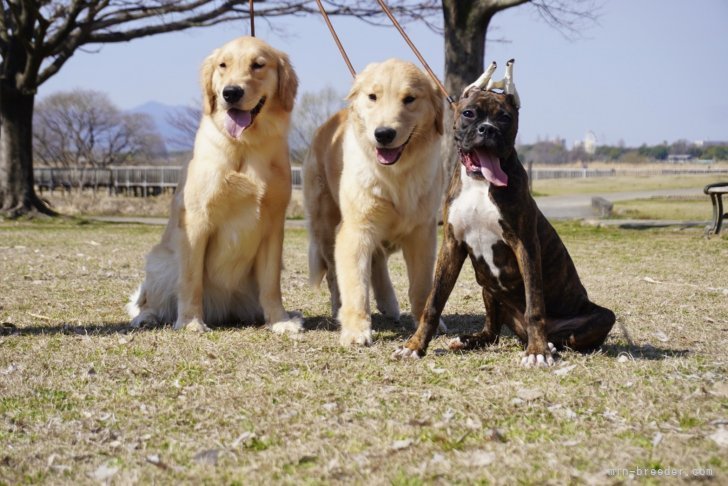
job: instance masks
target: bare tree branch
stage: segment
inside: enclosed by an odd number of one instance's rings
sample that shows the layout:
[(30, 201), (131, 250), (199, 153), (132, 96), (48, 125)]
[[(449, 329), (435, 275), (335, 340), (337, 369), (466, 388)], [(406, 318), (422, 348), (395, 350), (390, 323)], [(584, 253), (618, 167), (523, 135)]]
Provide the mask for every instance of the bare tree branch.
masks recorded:
[(46, 98), (39, 102), (35, 113), (34, 154), (47, 165), (55, 166), (104, 167), (134, 158), (149, 159), (166, 151), (152, 119), (146, 114), (125, 114), (115, 107), (104, 93), (88, 90), (78, 90), (70, 92), (57, 93)]

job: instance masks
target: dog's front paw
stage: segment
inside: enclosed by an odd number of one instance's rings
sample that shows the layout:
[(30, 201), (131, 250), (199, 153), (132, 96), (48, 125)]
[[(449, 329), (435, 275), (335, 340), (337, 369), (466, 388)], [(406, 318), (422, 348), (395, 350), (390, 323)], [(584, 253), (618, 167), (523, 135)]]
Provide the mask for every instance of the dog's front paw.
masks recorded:
[(424, 356), (424, 352), (420, 350), (410, 348), (405, 345), (396, 349), (391, 356), (392, 359), (403, 360), (418, 360)]
[(202, 333), (212, 331), (201, 319), (195, 318), (188, 320), (183, 320), (178, 318), (174, 325), (174, 330), (179, 330), (184, 329), (185, 331)]
[(352, 330), (342, 329), (340, 340), (340, 344), (345, 347), (360, 345), (358, 346), (370, 346), (373, 342), (371, 329), (361, 330)]
[(293, 334), (297, 334), (303, 332), (304, 329), (303, 324), (303, 320), (301, 315), (297, 313), (289, 313), (289, 319), (277, 322), (270, 325), (269, 327), (271, 331), (277, 334), (282, 334), (286, 333)]
[(529, 353), (529, 351), (525, 352), (521, 360), (521, 365), (525, 367), (549, 367), (554, 365), (554, 357), (557, 352), (553, 343), (549, 342), (546, 350), (542, 353)]

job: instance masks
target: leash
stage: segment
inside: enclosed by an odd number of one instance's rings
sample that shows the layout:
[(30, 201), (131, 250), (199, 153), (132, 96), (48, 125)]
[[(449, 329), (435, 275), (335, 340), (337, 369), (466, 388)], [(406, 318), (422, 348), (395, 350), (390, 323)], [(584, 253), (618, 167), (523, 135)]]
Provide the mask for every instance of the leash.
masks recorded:
[(254, 13), (254, 9), (253, 0), (249, 0), (249, 7), (250, 29), (250, 35), (255, 38), (255, 34)]
[[(376, 0), (383, 11), (387, 16), (416, 56), (430, 76), (435, 82), (445, 97), (449, 104), (454, 104), (455, 100), (449, 95), (446, 89), (404, 30), (383, 0)], [(344, 48), (335, 30), (325, 9), (322, 4), (321, 0), (316, 0), (317, 5), (340, 52), (352, 76), (356, 78), (356, 73)], [(252, 8), (252, 0), (251, 1), (251, 10)]]
[[(321, 0), (316, 0), (318, 7), (339, 50), (351, 74), (355, 79), (356, 75), (356, 72), (353, 67), (348, 56), (347, 55), (343, 46), (340, 41), (325, 9), (322, 4)], [(252, 0), (251, 1), (252, 6)]]
[(383, 0), (377, 0), (377, 1), (384, 12), (387, 15), (421, 63), (428, 73), (438, 86), (441, 91), (450, 105), (456, 102), (448, 93), (445, 87), (434, 73), (419, 51), (386, 5)]

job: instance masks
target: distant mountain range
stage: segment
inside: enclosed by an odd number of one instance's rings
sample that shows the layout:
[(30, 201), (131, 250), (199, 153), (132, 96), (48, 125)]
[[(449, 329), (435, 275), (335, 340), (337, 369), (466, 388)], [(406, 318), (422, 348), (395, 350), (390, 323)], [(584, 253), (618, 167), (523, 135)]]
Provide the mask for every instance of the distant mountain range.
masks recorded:
[(189, 107), (182, 105), (169, 105), (154, 101), (150, 101), (141, 105), (126, 111), (130, 113), (139, 113), (149, 115), (152, 119), (165, 142), (169, 151), (183, 151), (192, 149), (194, 140), (190, 138), (188, 143), (180, 143), (180, 139), (184, 139), (184, 136), (173, 125), (169, 123), (169, 118), (176, 116)]

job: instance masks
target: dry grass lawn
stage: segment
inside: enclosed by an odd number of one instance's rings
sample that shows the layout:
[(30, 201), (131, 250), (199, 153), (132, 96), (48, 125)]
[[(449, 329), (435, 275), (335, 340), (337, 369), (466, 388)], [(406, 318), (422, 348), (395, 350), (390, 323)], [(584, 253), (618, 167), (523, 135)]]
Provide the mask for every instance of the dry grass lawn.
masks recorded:
[[(411, 330), (375, 316), (377, 336), (371, 349), (340, 349), (335, 322), (328, 315), (328, 292), (307, 287), (305, 231), (291, 229), (286, 233), (284, 291), (286, 307), (304, 312), (308, 331), (298, 339), (274, 335), (264, 329), (232, 326), (201, 335), (172, 331), (170, 327), (129, 331), (123, 309), (128, 295), (143, 278), (143, 256), (161, 235), (162, 227), (71, 222), (0, 222), (0, 484), (415, 484), (621, 483), (630, 475), (657, 481), (666, 468), (682, 480), (707, 479), (719, 485), (728, 483), (728, 238), (703, 238), (701, 230), (625, 230), (561, 223), (557, 226), (594, 301), (614, 309), (619, 320), (601, 352), (589, 356), (565, 352), (553, 370), (525, 370), (516, 365), (521, 348), (512, 336), (490, 350), (465, 353), (443, 352), (446, 337), (437, 337), (423, 361), (392, 362), (391, 354)], [(483, 308), (471, 269), (466, 267), (445, 312), (452, 333), (476, 329), (483, 320)], [(400, 256), (393, 259), (393, 278), (402, 302), (406, 302), (404, 267)]]
[(614, 192), (621, 192), (674, 189), (696, 189), (702, 192), (703, 187), (708, 184), (728, 180), (728, 174), (716, 174), (714, 175), (677, 175), (655, 176), (624, 176), (565, 179), (545, 179), (533, 181), (533, 192), (539, 196), (559, 196), (573, 194), (600, 194)]
[(614, 203), (613, 218), (665, 220), (696, 221), (712, 221), (712, 205), (709, 197), (704, 195), (696, 197), (652, 198), (627, 201), (618, 201)]

